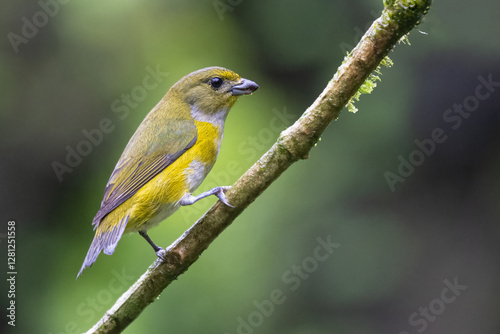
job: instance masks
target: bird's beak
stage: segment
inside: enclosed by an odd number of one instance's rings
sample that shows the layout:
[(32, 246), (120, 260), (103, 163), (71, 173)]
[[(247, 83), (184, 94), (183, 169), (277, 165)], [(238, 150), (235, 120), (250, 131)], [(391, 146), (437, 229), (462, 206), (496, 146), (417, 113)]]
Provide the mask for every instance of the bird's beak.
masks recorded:
[(256, 83), (250, 80), (242, 78), (241, 82), (231, 87), (230, 90), (231, 91), (233, 96), (249, 95), (256, 91), (259, 87)]

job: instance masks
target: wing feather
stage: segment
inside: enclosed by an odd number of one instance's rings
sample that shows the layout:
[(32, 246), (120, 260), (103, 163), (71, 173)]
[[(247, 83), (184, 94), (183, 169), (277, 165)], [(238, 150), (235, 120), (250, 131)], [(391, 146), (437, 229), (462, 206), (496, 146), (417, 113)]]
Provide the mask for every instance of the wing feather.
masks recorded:
[(197, 139), (197, 130), (193, 121), (178, 120), (166, 123), (159, 127), (155, 125), (157, 134), (153, 137), (140, 141), (138, 137), (144, 133), (141, 128), (152, 124), (144, 121), (131, 139), (115, 168), (107, 184), (102, 204), (93, 221), (94, 230), (105, 216), (134, 195), (143, 186), (176, 160), (185, 152), (193, 146)]

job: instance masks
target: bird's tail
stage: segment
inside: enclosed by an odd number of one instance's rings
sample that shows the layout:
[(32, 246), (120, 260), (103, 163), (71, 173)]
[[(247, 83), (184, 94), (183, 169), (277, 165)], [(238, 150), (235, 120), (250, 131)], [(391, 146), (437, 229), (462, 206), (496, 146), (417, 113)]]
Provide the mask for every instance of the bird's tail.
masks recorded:
[(78, 279), (84, 269), (90, 267), (94, 263), (102, 250), (105, 254), (109, 255), (113, 254), (118, 242), (120, 239), (126, 227), (127, 223), (129, 219), (129, 215), (127, 215), (123, 218), (122, 218), (118, 225), (107, 229), (105, 225), (101, 224), (97, 227), (95, 236), (89, 249), (82, 266), (77, 276)]

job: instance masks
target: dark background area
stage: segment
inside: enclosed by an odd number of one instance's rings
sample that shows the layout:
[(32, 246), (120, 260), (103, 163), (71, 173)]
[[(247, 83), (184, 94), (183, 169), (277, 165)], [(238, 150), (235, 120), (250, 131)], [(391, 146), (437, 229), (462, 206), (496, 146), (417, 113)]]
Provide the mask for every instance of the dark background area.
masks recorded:
[[(291, 167), (215, 241), (202, 257), (127, 328), (126, 333), (443, 333), (499, 333), (499, 190), (500, 20), (500, 5), (494, 0), (477, 1), (436, 1), (422, 23), (408, 36), (412, 46), (400, 45), (390, 54), (395, 66), (382, 69), (382, 80), (371, 95), (363, 95), (354, 114), (346, 111), (328, 128), (308, 158)], [(16, 327), (7, 326), (4, 315), (2, 333), (78, 333), (88, 330), (156, 258), (149, 245), (138, 234), (123, 236), (113, 256), (101, 255), (95, 265), (74, 280), (93, 237), (91, 222), (100, 205), (106, 182), (127, 142), (143, 118), (177, 80), (195, 70), (212, 65), (227, 67), (261, 85), (253, 96), (241, 98), (230, 113), (218, 162), (197, 193), (233, 182), (267, 150), (285, 128), (293, 123), (321, 92), (345, 56), (382, 9), (382, 0), (336, 1), (147, 1), (71, 1), (66, 3), (7, 1), (0, 15), (3, 35), (0, 56), (0, 107), (1, 242), (4, 279), (7, 272), (7, 221), (16, 221)], [(216, 201), (212, 197), (180, 210), (149, 233), (164, 248), (176, 239)], [(86, 135), (108, 119), (112, 127), (58, 178), (53, 165), (65, 164), (69, 150), (85, 149)], [(144, 79), (157, 71), (155, 88), (145, 89)], [(3, 315), (9, 303), (7, 285), (1, 290)], [(32, 36), (13, 46), (11, 34), (21, 35)], [(321, 248), (328, 241), (336, 244), (335, 249)], [(441, 142), (429, 139), (438, 131)], [(39, 22), (31, 31), (26, 22)], [(122, 96), (132, 96), (128, 107)]]

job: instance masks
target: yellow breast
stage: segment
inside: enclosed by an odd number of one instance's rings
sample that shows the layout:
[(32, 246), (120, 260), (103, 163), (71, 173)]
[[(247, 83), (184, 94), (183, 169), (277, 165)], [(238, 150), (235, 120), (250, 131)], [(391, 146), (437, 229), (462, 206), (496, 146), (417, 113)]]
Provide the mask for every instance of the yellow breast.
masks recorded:
[(133, 196), (122, 205), (130, 214), (130, 219), (125, 232), (130, 232), (149, 228), (157, 224), (175, 212), (179, 207), (178, 203), (185, 194), (193, 192), (202, 182), (210, 171), (214, 164), (218, 155), (223, 135), (223, 130), (220, 126), (205, 122), (194, 121), (198, 130), (198, 135), (196, 143), (163, 171), (145, 185)]

